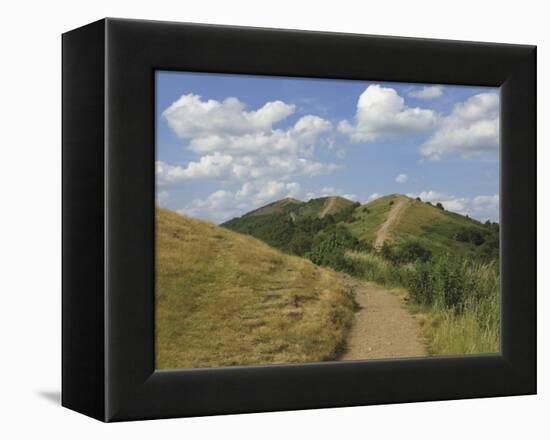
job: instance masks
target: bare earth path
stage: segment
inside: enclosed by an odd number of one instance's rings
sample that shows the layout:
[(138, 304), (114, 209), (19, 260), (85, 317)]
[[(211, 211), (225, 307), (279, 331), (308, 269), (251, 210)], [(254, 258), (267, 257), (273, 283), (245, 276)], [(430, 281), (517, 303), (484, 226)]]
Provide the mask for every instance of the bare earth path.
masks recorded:
[(322, 211), (319, 215), (320, 218), (324, 218), (333, 208), (336, 202), (336, 199), (331, 197), (324, 207)]
[(390, 211), (386, 220), (379, 229), (376, 234), (376, 238), (373, 246), (377, 249), (381, 248), (386, 238), (389, 229), (398, 219), (403, 209), (408, 200), (400, 199), (393, 205)]
[(403, 300), (396, 295), (381, 287), (370, 283), (356, 282), (355, 286), (356, 292), (356, 300), (360, 307), (355, 317), (355, 322), (347, 341), (347, 349), (340, 359), (345, 360), (353, 360), (376, 359), (396, 357), (410, 357), (427, 356), (426, 346), (420, 334), (420, 327), (416, 320), (406, 309)]

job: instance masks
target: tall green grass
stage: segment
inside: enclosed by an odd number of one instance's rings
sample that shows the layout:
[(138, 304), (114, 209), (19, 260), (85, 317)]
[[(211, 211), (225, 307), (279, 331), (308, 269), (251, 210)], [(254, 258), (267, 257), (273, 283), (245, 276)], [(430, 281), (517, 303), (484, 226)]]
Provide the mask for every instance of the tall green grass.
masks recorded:
[(498, 352), (500, 338), (499, 275), (497, 262), (484, 263), (469, 259), (446, 256), (425, 262), (417, 261), (398, 265), (375, 253), (349, 252), (345, 255), (351, 263), (353, 275), (391, 287), (402, 287), (408, 290), (411, 307), (418, 314), (424, 332), (430, 343), (430, 349), (433, 354), (465, 354)]
[(351, 275), (389, 287), (402, 287), (406, 285), (407, 281), (407, 270), (410, 270), (410, 265), (397, 266), (374, 252), (366, 252), (348, 251), (345, 255), (351, 269), (349, 271)]

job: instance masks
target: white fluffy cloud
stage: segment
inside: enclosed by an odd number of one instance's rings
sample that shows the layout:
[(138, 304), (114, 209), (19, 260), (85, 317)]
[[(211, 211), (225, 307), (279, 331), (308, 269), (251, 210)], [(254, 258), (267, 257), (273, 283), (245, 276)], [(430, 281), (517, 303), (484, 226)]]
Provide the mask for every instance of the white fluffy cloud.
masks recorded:
[(240, 135), (267, 131), (271, 129), (273, 124), (287, 117), (295, 111), (295, 106), (279, 101), (268, 102), (257, 111), (245, 111), (246, 105), (236, 98), (230, 97), (221, 102), (214, 100), (203, 100), (199, 95), (189, 94), (182, 96), (168, 107), (162, 114), (176, 134), (183, 138), (198, 138), (207, 137), (217, 133), (232, 135)]
[(217, 153), (202, 156), (197, 162), (190, 162), (184, 167), (177, 165), (171, 165), (160, 161), (156, 161), (156, 175), (160, 185), (174, 183), (186, 180), (206, 179), (237, 180), (264, 179), (270, 177), (277, 178), (281, 180), (288, 180), (295, 176), (313, 176), (330, 173), (339, 167), (334, 164), (327, 164), (300, 157), (264, 156), (240, 156), (234, 157), (230, 155)]
[(210, 154), (215, 152), (236, 155), (265, 154), (289, 154), (299, 156), (310, 156), (321, 134), (331, 130), (331, 123), (315, 115), (302, 116), (293, 126), (285, 130), (272, 128), (274, 124), (294, 113), (296, 107), (280, 101), (269, 102), (256, 111), (245, 111), (245, 104), (235, 98), (228, 98), (221, 102), (214, 100), (203, 101), (200, 96), (191, 94), (183, 96), (164, 111), (162, 115), (176, 134), (181, 138), (189, 140), (189, 149), (199, 154)]
[(395, 181), (397, 183), (401, 183), (399, 184), (406, 183), (408, 181), (408, 177), (407, 174), (398, 174), (400, 175), (396, 176)]
[(249, 203), (253, 207), (271, 202), (278, 199), (288, 197), (299, 197), (301, 192), (301, 186), (295, 182), (283, 182), (272, 180), (263, 180), (265, 181), (247, 182), (242, 186), (240, 190), (236, 192), (235, 196), (240, 205), (244, 203)]
[(456, 153), (466, 158), (489, 152), (497, 153), (499, 144), (499, 93), (481, 93), (471, 97), (464, 102), (456, 105), (451, 113), (440, 121), (437, 129), (429, 139), (421, 146), (420, 151), (423, 156), (432, 160), (437, 160), (446, 154)]
[(431, 86), (425, 86), (421, 88), (416, 88), (407, 93), (411, 97), (421, 99), (434, 99), (439, 97), (443, 95), (443, 86), (439, 85), (435, 85)]
[(317, 116), (307, 115), (299, 119), (295, 125), (286, 130), (274, 129), (267, 131), (253, 131), (237, 135), (217, 131), (213, 131), (207, 135), (193, 137), (188, 145), (191, 150), (199, 154), (204, 154), (216, 151), (229, 153), (235, 155), (262, 153), (275, 153), (310, 156), (321, 134), (330, 130), (331, 123)]
[(400, 135), (427, 131), (435, 126), (437, 119), (437, 114), (432, 110), (406, 106), (404, 100), (393, 88), (383, 87), (379, 85), (370, 85), (360, 96), (358, 100), (354, 124), (347, 121), (341, 121), (338, 126), (339, 131), (349, 136), (353, 142), (366, 142), (375, 140), (381, 137)]
[(194, 199), (189, 205), (182, 209), (177, 210), (178, 213), (194, 217), (207, 218), (217, 221), (222, 221), (237, 215), (239, 213), (239, 209), (235, 204), (234, 194), (226, 190), (217, 190), (204, 199)]
[(297, 175), (312, 176), (333, 171), (337, 167), (333, 164), (322, 163), (312, 159), (316, 145), (326, 141), (320, 137), (332, 129), (331, 123), (317, 116), (311, 115), (303, 116), (287, 129), (276, 129), (272, 126), (294, 112), (295, 107), (280, 101), (268, 102), (256, 111), (247, 111), (245, 105), (236, 98), (228, 98), (221, 102), (214, 100), (203, 101), (200, 96), (190, 94), (181, 97), (163, 112), (163, 116), (173, 130), (179, 137), (188, 141), (187, 148), (201, 156), (196, 161), (192, 161), (183, 166), (157, 162), (157, 175), (160, 183), (171, 183), (192, 179), (234, 179), (239, 180), (275, 177), (285, 180)]
[(452, 211), (464, 215), (468, 215), (480, 220), (485, 220), (489, 219), (498, 221), (499, 217), (499, 194), (489, 195), (480, 195), (473, 197), (459, 197), (430, 190), (419, 193), (409, 193), (408, 196), (413, 198), (420, 197), (422, 201), (434, 203), (441, 203), (446, 210)]

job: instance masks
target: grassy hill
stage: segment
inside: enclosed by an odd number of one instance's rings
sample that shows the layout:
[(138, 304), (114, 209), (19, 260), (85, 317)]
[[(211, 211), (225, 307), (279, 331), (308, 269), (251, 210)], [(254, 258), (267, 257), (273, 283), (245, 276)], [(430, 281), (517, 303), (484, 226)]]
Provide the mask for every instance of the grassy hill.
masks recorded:
[[(224, 223), (224, 227), (253, 236), (285, 252), (297, 255), (306, 256), (311, 253), (317, 238), (324, 234), (329, 239), (333, 239), (331, 232), (339, 227), (338, 236), (355, 247), (369, 248), (374, 242), (378, 232), (386, 220), (393, 206), (398, 203), (403, 204), (397, 219), (388, 229), (386, 243), (398, 247), (412, 243), (425, 249), (435, 256), (450, 254), (488, 260), (498, 258), (498, 224), (487, 225), (462, 215), (444, 210), (427, 203), (401, 195), (395, 194), (382, 197), (362, 206), (340, 197), (328, 197), (302, 202), (292, 199), (284, 199)], [(343, 237), (347, 234), (343, 229), (347, 230), (352, 237)]]
[(498, 253), (494, 253), (495, 243), (489, 241), (497, 239), (496, 248), (498, 252), (498, 229), (493, 225), (486, 225), (465, 216), (438, 208), (427, 203), (401, 195), (394, 194), (379, 198), (356, 209), (354, 213), (354, 220), (348, 224), (349, 231), (361, 241), (373, 242), (377, 231), (386, 219), (393, 205), (401, 200), (405, 203), (397, 221), (389, 229), (388, 240), (389, 244), (396, 244), (414, 241), (437, 256), (449, 253), (462, 256), (482, 256), (486, 253), (488, 258), (497, 257)]
[(316, 234), (330, 225), (349, 219), (359, 204), (341, 197), (324, 197), (311, 200), (307, 202), (301, 202), (294, 199), (285, 199), (272, 203), (237, 218), (232, 219), (222, 224), (226, 228), (255, 237), (282, 251), (293, 254), (303, 256), (311, 246), (311, 241)]
[[(341, 275), (329, 269), (321, 268), (302, 258), (285, 254), (252, 237), (239, 234), (207, 222), (184, 217), (164, 209), (156, 209), (156, 368), (179, 368), (317, 361), (334, 359), (342, 348), (353, 319), (355, 305), (352, 292), (346, 288)], [(276, 207), (284, 211), (297, 203), (289, 202)]]

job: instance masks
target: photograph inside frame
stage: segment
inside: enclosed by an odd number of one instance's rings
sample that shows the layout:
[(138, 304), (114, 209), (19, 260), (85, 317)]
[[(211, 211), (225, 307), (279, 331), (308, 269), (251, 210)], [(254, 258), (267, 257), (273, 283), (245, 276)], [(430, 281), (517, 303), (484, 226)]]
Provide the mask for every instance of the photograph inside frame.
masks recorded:
[(157, 71), (155, 77), (156, 176), (155, 251), (155, 353), (157, 369), (173, 369), (377, 359), (492, 353), (500, 351), (499, 196), (499, 88), (486, 87)]

